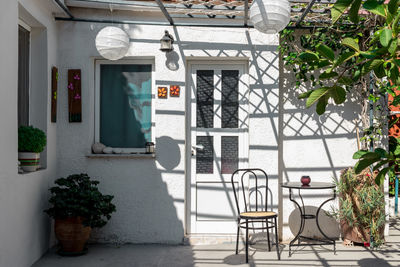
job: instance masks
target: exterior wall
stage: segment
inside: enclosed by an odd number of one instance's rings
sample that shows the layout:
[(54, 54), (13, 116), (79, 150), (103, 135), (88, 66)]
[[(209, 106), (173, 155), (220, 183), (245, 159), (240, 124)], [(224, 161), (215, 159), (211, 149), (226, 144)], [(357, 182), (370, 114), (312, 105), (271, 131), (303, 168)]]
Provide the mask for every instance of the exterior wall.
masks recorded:
[[(295, 77), (289, 70), (281, 66), (280, 115), (280, 140), (279, 144), (280, 154), (280, 176), (282, 182), (294, 181), (299, 182), (302, 175), (310, 175), (311, 181), (332, 182), (339, 180), (341, 170), (354, 165), (356, 161), (352, 159), (352, 155), (357, 150), (356, 127), (362, 128), (360, 118), (361, 106), (357, 100), (358, 96), (353, 95), (351, 100), (342, 105), (328, 105), (327, 110), (322, 116), (317, 116), (314, 105), (309, 109), (305, 109), (305, 100), (298, 100), (299, 89), (295, 89)], [(282, 188), (280, 200), (281, 208), (280, 221), (282, 232), (281, 236), (284, 241), (296, 235), (300, 225), (299, 212), (294, 203), (289, 200), (289, 190)], [(332, 190), (315, 190), (307, 191), (301, 190), (307, 211), (310, 215), (315, 213), (320, 204), (332, 196)], [(340, 231), (338, 223), (333, 219), (325, 215), (324, 211), (331, 212), (331, 207), (338, 204), (337, 199), (333, 202), (329, 202), (324, 205), (319, 217), (322, 230), (330, 237), (339, 237)], [(322, 237), (319, 233), (314, 220), (307, 220), (304, 231), (305, 235)], [(297, 190), (294, 190), (296, 200), (301, 203), (297, 195)], [(310, 84), (308, 88), (299, 88), (304, 91), (308, 90), (311, 86)]]
[[(57, 65), (57, 31), (51, 12), (57, 9), (46, 1), (34, 0), (3, 0), (1, 4), (0, 17), (0, 33), (4, 38), (0, 45), (1, 60), (0, 65), (0, 78), (1, 82), (0, 99), (1, 112), (0, 117), (1, 126), (0, 137), (0, 183), (0, 209), (2, 213), (0, 217), (0, 266), (29, 266), (41, 256), (50, 246), (50, 219), (42, 212), (47, 206), (48, 188), (56, 174), (56, 126), (50, 123), (50, 100), (50, 70), (52, 65)], [(48, 167), (35, 173), (17, 174), (17, 150), (18, 146), (17, 121), (17, 93), (18, 71), (18, 17), (23, 17), (26, 23), (32, 26), (32, 35), (39, 34), (38, 36), (33, 37), (35, 44), (41, 43), (42, 49), (37, 50), (32, 46), (32, 57), (38, 65), (32, 66), (31, 75), (31, 90), (38, 94), (31, 96), (31, 122), (35, 127), (39, 127), (47, 133), (47, 143), (46, 152), (41, 154)], [(44, 48), (47, 53), (39, 54)]]
[[(193, 59), (208, 59), (212, 61), (224, 59), (249, 58), (250, 92), (250, 167), (262, 167), (270, 174), (274, 208), (277, 209), (278, 195), (278, 113), (279, 95), (278, 91), (279, 63), (277, 50), (278, 36), (267, 36), (259, 33), (255, 30), (184, 27), (120, 25), (131, 37), (131, 47), (128, 53), (128, 58), (155, 58), (155, 82), (156, 86), (177, 84), (181, 86), (181, 96), (177, 98), (160, 99), (156, 97), (153, 101), (155, 112), (156, 159), (99, 159), (87, 158), (94, 140), (94, 58), (100, 58), (94, 42), (97, 32), (106, 25), (95, 23), (84, 23), (62, 22), (60, 26), (59, 53), (60, 69), (59, 111), (60, 119), (58, 125), (58, 149), (59, 175), (64, 176), (72, 173), (86, 172), (91, 176), (99, 180), (101, 188), (104, 192), (114, 195), (117, 211), (107, 225), (95, 233), (93, 240), (100, 241), (147, 243), (155, 243), (159, 242), (178, 243), (182, 242), (185, 232), (185, 180), (185, 128), (186, 92), (185, 83), (187, 63)], [(69, 68), (82, 68), (83, 123), (75, 124), (67, 123), (67, 106), (66, 73)], [(159, 50), (160, 41), (165, 29), (175, 37), (174, 52), (167, 55)], [(140, 13), (132, 13), (135, 19), (148, 20), (151, 15)], [(82, 16), (101, 15), (93, 11), (82, 10)], [(75, 15), (79, 16), (79, 10), (73, 10)]]

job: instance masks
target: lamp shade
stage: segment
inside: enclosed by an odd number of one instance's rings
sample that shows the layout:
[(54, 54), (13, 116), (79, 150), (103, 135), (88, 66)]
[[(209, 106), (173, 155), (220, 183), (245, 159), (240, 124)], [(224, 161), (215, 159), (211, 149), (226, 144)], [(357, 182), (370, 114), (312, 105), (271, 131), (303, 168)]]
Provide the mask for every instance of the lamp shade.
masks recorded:
[(274, 34), (279, 32), (285, 28), (289, 24), (290, 20), (290, 16), (291, 10), (290, 4), (288, 0), (254, 0), (250, 8), (249, 12), (249, 16), (250, 20), (254, 26), (254, 28), (261, 32), (269, 34)]
[(117, 60), (124, 57), (127, 53), (129, 49), (129, 37), (126, 32), (117, 27), (109, 26), (104, 28), (99, 31), (96, 37), (95, 44), (96, 42), (96, 47), (101, 56), (107, 59), (112, 60)]

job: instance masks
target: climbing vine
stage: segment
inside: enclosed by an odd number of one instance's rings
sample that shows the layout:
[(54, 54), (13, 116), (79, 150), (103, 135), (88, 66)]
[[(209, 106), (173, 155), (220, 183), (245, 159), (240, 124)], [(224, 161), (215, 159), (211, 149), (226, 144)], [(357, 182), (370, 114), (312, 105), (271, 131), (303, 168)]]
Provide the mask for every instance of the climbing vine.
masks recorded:
[[(299, 41), (295, 38), (294, 30), (287, 29), (282, 32), (280, 50), (284, 64), (294, 72), (297, 88), (310, 82), (313, 88), (300, 94), (299, 99), (305, 99), (307, 109), (314, 105), (319, 115), (325, 113), (327, 105), (340, 105), (350, 98), (352, 92), (358, 91), (368, 100), (363, 102), (363, 113), (366, 114), (368, 102), (373, 103), (374, 111), (382, 111), (383, 107), (378, 103), (382, 99), (386, 99), (387, 94), (392, 95), (391, 106), (400, 106), (400, 96), (396, 95), (396, 89), (400, 84), (400, 41), (399, 37), (400, 24), (399, 0), (391, 0), (387, 2), (375, 0), (338, 0), (331, 8), (332, 24), (327, 27), (315, 27), (310, 29), (301, 36)], [(372, 125), (365, 130), (364, 149), (357, 151), (352, 158), (359, 160), (354, 168), (357, 174), (369, 166), (373, 166), (373, 170), (378, 172), (375, 181), (379, 186), (389, 171), (393, 171), (400, 162), (400, 152), (396, 148), (399, 144), (397, 140), (390, 139), (389, 152), (380, 147), (371, 147), (370, 152), (366, 149), (369, 144), (377, 135), (382, 137), (382, 118), (378, 118)], [(380, 145), (376, 141), (374, 146)], [(364, 121), (363, 126), (367, 126)]]

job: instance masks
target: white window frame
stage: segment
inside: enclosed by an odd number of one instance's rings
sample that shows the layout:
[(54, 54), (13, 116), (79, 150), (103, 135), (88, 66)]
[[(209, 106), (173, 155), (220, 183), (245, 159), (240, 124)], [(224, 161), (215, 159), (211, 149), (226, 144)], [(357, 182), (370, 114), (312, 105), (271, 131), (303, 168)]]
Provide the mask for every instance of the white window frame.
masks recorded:
[[(100, 142), (100, 65), (122, 65), (120, 64), (128, 65), (151, 65), (152, 69), (151, 74), (151, 141), (155, 143), (155, 106), (154, 108), (156, 91), (155, 80), (155, 59), (125, 59), (113, 61), (101, 59), (97, 59), (95, 62), (95, 142)], [(123, 153), (144, 153), (146, 148), (136, 148), (122, 147)]]

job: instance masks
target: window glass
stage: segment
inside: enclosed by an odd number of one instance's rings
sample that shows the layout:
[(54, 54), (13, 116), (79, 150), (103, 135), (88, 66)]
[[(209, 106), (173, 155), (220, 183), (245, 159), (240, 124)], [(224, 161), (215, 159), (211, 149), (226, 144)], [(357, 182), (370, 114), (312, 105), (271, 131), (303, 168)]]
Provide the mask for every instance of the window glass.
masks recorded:
[(19, 26), (18, 51), (18, 126), (28, 126), (29, 122), (29, 68), (30, 36), (30, 32), (21, 26)]
[(222, 128), (238, 128), (238, 109), (239, 105), (238, 100), (238, 94), (239, 72), (236, 70), (222, 70), (222, 118), (221, 123)]
[(146, 142), (151, 141), (151, 75), (152, 65), (103, 64), (100, 68), (100, 142), (111, 147), (134, 148), (144, 148)]
[(212, 70), (197, 70), (197, 79), (196, 83), (197, 87), (197, 111), (196, 120), (197, 118), (196, 126), (199, 128), (213, 128), (214, 110), (213, 111), (214, 99), (213, 93), (214, 91), (214, 77), (213, 79), (214, 71)]

